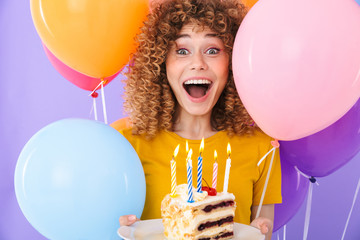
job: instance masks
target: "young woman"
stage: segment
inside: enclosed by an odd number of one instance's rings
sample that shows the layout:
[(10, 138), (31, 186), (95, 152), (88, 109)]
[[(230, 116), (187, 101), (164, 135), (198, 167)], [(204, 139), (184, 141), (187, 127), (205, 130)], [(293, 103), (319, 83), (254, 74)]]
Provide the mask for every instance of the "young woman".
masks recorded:
[[(275, 155), (270, 179), (259, 218), (255, 218), (269, 167), (270, 159), (266, 159), (261, 165), (257, 166), (258, 161), (271, 149), (271, 138), (252, 125), (252, 121), (242, 104), (235, 88), (231, 67), (232, 47), (237, 30), (246, 12), (246, 8), (237, 0), (165, 0), (153, 8), (137, 39), (138, 47), (127, 75), (125, 108), (130, 116), (131, 127), (127, 128), (120, 127), (122, 120), (113, 124), (129, 141), (138, 153), (144, 168), (147, 187), (145, 207), (141, 219), (160, 218), (160, 204), (163, 197), (170, 192), (170, 161), (176, 146), (180, 143), (181, 149), (177, 158), (177, 183), (186, 183), (186, 153), (185, 144), (187, 140), (194, 153), (193, 157), (195, 186), (196, 184), (196, 165), (201, 139), (206, 139), (203, 154), (203, 178), (211, 183), (215, 149), (218, 154), (218, 180), (217, 191), (222, 191), (227, 153), (227, 143), (231, 144), (231, 167), (228, 191), (235, 194), (237, 205), (235, 222), (250, 224), (259, 228), (266, 234), (267, 240), (271, 238), (274, 214), (274, 204), (281, 202), (281, 175), (279, 155)], [(134, 215), (120, 216), (120, 225), (129, 225), (137, 221)]]

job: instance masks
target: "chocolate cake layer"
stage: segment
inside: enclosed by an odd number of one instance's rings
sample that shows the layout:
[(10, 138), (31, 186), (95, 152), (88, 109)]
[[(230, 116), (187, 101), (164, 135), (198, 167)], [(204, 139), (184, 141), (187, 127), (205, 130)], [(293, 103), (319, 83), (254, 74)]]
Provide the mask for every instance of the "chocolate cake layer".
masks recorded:
[(211, 237), (207, 237), (198, 239), (199, 240), (207, 240), (218, 239), (222, 239), (231, 237), (235, 234), (232, 232), (224, 232), (226, 233), (222, 233), (216, 236)]
[(233, 216), (228, 216), (228, 217), (220, 219), (221, 220), (213, 221), (209, 221), (205, 223), (200, 224), (198, 227), (198, 231), (203, 231), (205, 229), (210, 228), (216, 226), (220, 226), (224, 224), (225, 223), (232, 223), (233, 221)]
[(230, 200), (231, 201), (224, 201), (214, 205), (208, 205), (204, 208), (202, 210), (207, 213), (208, 213), (215, 209), (225, 207), (232, 206), (234, 205), (234, 201)]

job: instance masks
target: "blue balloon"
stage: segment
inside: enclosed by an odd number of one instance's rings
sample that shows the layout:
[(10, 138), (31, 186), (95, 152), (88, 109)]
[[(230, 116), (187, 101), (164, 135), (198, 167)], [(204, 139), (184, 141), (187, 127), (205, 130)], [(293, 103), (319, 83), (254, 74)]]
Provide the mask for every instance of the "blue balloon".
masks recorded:
[(118, 239), (116, 232), (119, 226), (118, 220), (121, 215), (134, 214), (140, 217), (144, 207), (146, 186), (143, 169), (137, 154), (131, 145), (118, 131), (103, 123), (95, 121), (82, 119), (65, 119), (53, 123), (45, 127), (35, 134), (27, 143), (22, 150), (15, 169), (15, 189), (17, 200), (24, 215), (34, 228), (47, 238), (55, 240), (60, 239)]

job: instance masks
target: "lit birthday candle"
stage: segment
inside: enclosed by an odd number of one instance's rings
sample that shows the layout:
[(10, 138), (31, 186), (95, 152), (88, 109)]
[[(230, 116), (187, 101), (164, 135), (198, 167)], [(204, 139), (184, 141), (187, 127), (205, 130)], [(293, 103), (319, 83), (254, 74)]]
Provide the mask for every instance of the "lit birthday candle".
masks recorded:
[(179, 143), (174, 151), (172, 158), (170, 162), (171, 170), (171, 197), (175, 197), (176, 195), (176, 163), (175, 159), (178, 153), (180, 144)]
[(212, 188), (216, 189), (217, 183), (217, 178), (218, 168), (217, 157), (217, 153), (215, 149), (214, 151), (214, 161), (215, 161), (213, 165), (213, 173), (212, 184)]
[(203, 160), (202, 157), (202, 153), (204, 149), (204, 139), (203, 137), (200, 145), (198, 161), (197, 170), (197, 192), (202, 193), (202, 189), (201, 191), (202, 185), (202, 164)]
[(224, 184), (223, 191), (225, 194), (228, 190), (229, 177), (231, 164), (231, 157), (230, 159), (231, 150), (230, 143), (228, 143), (227, 147), (227, 151), (228, 157), (226, 163), (225, 175), (224, 180)]
[(188, 193), (188, 202), (190, 203), (194, 202), (193, 195), (192, 177), (192, 162), (191, 157), (192, 153), (192, 149), (190, 149), (188, 154), (187, 157), (187, 175)]
[(186, 140), (186, 153), (187, 155), (189, 151), (188, 140)]

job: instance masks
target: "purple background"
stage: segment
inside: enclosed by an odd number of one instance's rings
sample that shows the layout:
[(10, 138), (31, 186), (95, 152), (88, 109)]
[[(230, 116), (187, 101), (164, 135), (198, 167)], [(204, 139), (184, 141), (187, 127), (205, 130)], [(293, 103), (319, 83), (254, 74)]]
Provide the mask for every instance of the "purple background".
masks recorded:
[[(46, 57), (40, 40), (33, 25), (30, 12), (29, 1), (9, 0), (0, 0), (0, 123), (0, 152), (1, 156), (0, 167), (0, 239), (10, 240), (27, 239), (44, 239), (27, 221), (22, 214), (15, 199), (13, 180), (15, 165), (20, 152), (25, 143), (39, 130), (45, 126), (57, 120), (72, 117), (94, 119), (90, 113), (92, 106), (92, 99), (88, 96), (88, 92), (78, 88), (62, 77), (54, 68)], [(341, 239), (342, 234), (359, 177), (360, 165), (360, 154), (357, 154), (351, 161), (334, 173), (326, 177), (318, 178), (319, 186), (314, 186), (312, 211), (308, 239)], [(105, 87), (106, 99), (109, 123), (124, 116), (121, 95), (123, 91), (121, 81), (124, 76), (119, 76)], [(305, 213), (305, 201), (300, 209), (287, 225), (287, 239), (302, 239)], [(360, 239), (360, 195), (356, 202), (345, 239)], [(98, 99), (98, 109), (99, 119), (103, 120), (100, 99)], [(279, 233), (282, 240), (282, 228)], [(273, 239), (277, 239), (277, 233), (275, 233)]]

